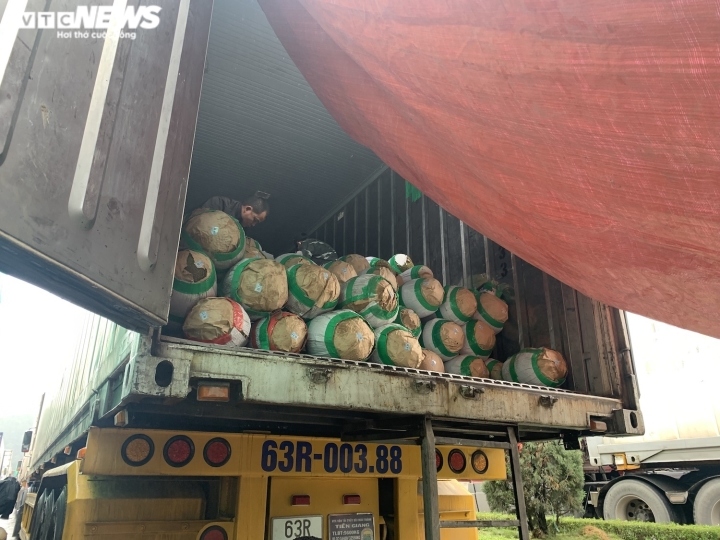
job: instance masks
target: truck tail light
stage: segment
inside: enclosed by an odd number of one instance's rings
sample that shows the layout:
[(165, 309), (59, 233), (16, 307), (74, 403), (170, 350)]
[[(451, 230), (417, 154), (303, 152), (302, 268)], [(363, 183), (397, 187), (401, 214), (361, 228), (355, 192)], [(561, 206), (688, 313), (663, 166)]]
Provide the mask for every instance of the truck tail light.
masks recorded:
[(465, 470), (466, 466), (466, 459), (465, 455), (460, 449), (454, 449), (449, 452), (448, 458), (448, 464), (450, 468), (454, 473), (459, 474)]
[(197, 390), (197, 400), (200, 401), (223, 402), (229, 402), (229, 383), (199, 383)]
[(166, 462), (173, 467), (181, 467), (186, 465), (191, 461), (194, 456), (194, 445), (191, 439), (183, 435), (179, 435), (173, 437), (166, 442), (163, 453)]
[(141, 466), (149, 462), (154, 453), (154, 444), (151, 438), (142, 434), (136, 434), (126, 439), (121, 448), (121, 457), (125, 463), (131, 466)]
[(487, 471), (489, 464), (488, 458), (485, 453), (481, 450), (476, 450), (472, 455), (471, 460), (471, 464), (474, 470), (478, 474), (483, 474)]
[(310, 496), (308, 495), (293, 495), (291, 498), (291, 505), (294, 506), (309, 506), (310, 504)]
[(229, 461), (231, 454), (231, 447), (227, 440), (218, 437), (210, 440), (205, 446), (203, 452), (203, 456), (207, 464), (213, 467), (220, 467)]
[(88, 448), (84, 447), (78, 450), (76, 455), (76, 459), (79, 460), (85, 459), (85, 457), (87, 449)]
[(200, 540), (228, 540), (228, 536), (226, 532), (222, 527), (216, 526), (211, 526), (206, 529), (200, 536)]
[(436, 449), (435, 451), (436, 463), (436, 469), (438, 472), (442, 469), (443, 465), (443, 457), (440, 451)]
[(346, 505), (357, 505), (361, 504), (361, 498), (359, 495), (353, 494), (355, 495), (343, 495), (343, 504)]

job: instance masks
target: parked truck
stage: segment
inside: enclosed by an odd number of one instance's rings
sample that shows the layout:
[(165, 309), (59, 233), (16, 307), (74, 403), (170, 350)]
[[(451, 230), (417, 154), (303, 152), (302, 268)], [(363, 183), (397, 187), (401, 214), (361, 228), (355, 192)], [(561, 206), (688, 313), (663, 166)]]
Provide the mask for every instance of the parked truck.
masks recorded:
[[(505, 453), (509, 454), (516, 492), (518, 519), (507, 523), (528, 538), (517, 451), (518, 442), (562, 438), (568, 448), (578, 448), (580, 436), (643, 434), (643, 422), (624, 312), (587, 297), (531, 265), (454, 217), (452, 200), (440, 207), (342, 132), (290, 60), (254, 1), (179, 2), (163, 1), (157, 29), (137, 31), (135, 38), (67, 39), (53, 31), (7, 24), (3, 42), (13, 44), (0, 71), (0, 152), (0, 270), (32, 282), (97, 314), (89, 319), (61, 388), (45, 401), (34, 444), (31, 468), (40, 487), (27, 499), (21, 538), (165, 538), (194, 540), (320, 538), (476, 538), (473, 505), (455, 504), (453, 480), (505, 478)], [(204, 344), (164, 335), (183, 214), (217, 193), (240, 198), (243, 186), (272, 193), (270, 218), (252, 233), (271, 253), (288, 252), (300, 230), (333, 245), (339, 254), (358, 253), (386, 258), (401, 252), (432, 268), (440, 282), (475, 287), (485, 275), (507, 286), (510, 316), (492, 354), (501, 361), (526, 347), (549, 347), (563, 353), (570, 373), (560, 389), (335, 359)], [(73, 11), (74, 3), (54, 2), (51, 9)], [(357, 536), (340, 535), (341, 530), (361, 531)]]
[(611, 437), (591, 437), (585, 440), (585, 467), (588, 514), (609, 519), (720, 525), (720, 407), (717, 397), (716, 382), (719, 375), (720, 341), (634, 315), (630, 319), (640, 383), (642, 389), (641, 402), (647, 412), (645, 436), (619, 439)]

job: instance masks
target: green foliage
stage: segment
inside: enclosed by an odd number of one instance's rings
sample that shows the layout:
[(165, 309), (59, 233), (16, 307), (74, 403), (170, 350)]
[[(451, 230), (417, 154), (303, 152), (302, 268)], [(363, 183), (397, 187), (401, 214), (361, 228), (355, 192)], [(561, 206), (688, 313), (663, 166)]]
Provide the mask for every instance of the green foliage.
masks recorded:
[[(525, 444), (520, 454), (521, 467), (529, 525), (532, 530), (539, 534), (548, 534), (549, 530), (545, 515), (554, 515), (558, 525), (560, 516), (581, 508), (583, 496), (583, 479), (582, 458), (579, 451), (566, 451), (558, 441)], [(513, 488), (510, 481), (487, 482), (484, 487), (490, 506), (494, 511), (507, 512), (514, 504)], [(508, 463), (508, 478), (510, 476)]]
[[(684, 525), (618, 521), (608, 521), (588, 519), (564, 518), (560, 525), (556, 540), (595, 540), (599, 537), (590, 533), (591, 529), (606, 532), (609, 539), (632, 540), (718, 540), (720, 536), (720, 527), (714, 526)], [(517, 538), (517, 530), (510, 528), (479, 529), (479, 540), (500, 540)], [(491, 513), (482, 513), (477, 515), (478, 520), (506, 520), (515, 519), (514, 515)]]

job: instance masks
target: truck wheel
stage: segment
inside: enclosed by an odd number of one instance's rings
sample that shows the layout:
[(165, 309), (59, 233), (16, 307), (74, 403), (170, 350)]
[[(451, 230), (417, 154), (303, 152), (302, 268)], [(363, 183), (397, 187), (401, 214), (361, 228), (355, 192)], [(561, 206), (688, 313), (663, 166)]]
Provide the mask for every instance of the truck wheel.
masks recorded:
[(693, 507), (693, 516), (695, 524), (708, 525), (720, 525), (720, 478), (716, 478), (703, 485), (696, 495)]
[(603, 517), (607, 520), (639, 521), (648, 522), (665, 523), (673, 521), (674, 512), (669, 502), (661, 492), (652, 486), (644, 482), (636, 480), (623, 480), (612, 485), (606, 495), (603, 506)]

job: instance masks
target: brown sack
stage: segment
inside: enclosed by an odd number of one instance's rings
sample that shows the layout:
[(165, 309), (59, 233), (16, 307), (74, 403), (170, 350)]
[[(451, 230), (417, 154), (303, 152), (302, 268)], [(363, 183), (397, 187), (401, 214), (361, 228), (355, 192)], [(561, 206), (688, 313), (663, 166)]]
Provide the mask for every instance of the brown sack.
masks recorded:
[(445, 371), (444, 363), (440, 357), (435, 353), (427, 349), (422, 349), (423, 357), (418, 369), (436, 372), (444, 373)]
[(370, 263), (363, 256), (356, 254), (352, 254), (342, 257), (342, 260), (352, 265), (358, 275), (359, 275), (370, 267)]
[(357, 276), (357, 273), (352, 265), (342, 260), (336, 260), (325, 264), (324, 267), (327, 269), (337, 277), (339, 283), (342, 284), (346, 282), (350, 279)]
[[(371, 328), (359, 316), (339, 322), (336, 326), (333, 339), (333, 343), (341, 358), (350, 360), (363, 361), (369, 357), (373, 349), (375, 342), (374, 334)], [(357, 338), (362, 335), (362, 339)]]

